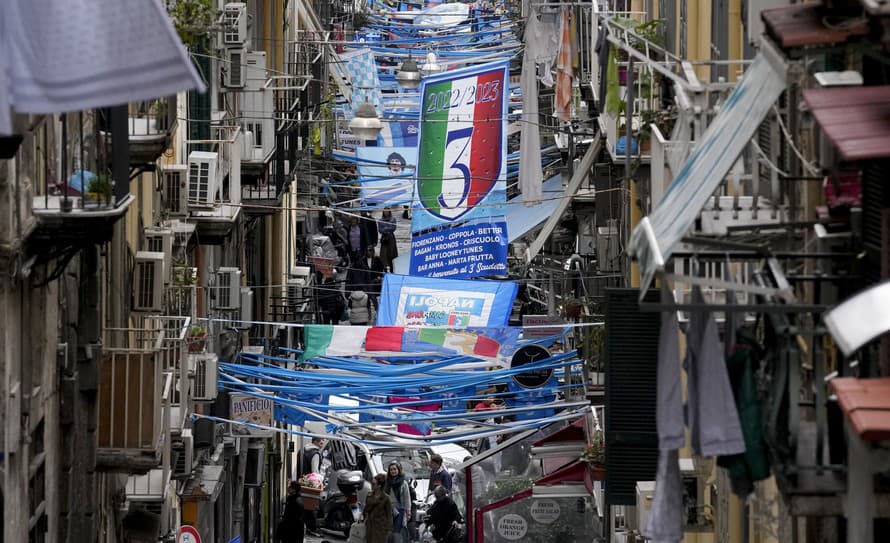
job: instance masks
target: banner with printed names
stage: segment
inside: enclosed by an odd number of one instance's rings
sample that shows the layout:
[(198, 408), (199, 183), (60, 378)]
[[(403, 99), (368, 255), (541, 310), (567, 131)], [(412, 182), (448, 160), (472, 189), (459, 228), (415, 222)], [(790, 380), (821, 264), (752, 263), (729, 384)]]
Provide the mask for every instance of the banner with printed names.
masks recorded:
[(436, 75), (424, 80), (421, 86), (421, 114), (416, 185), (412, 207), (412, 237), (410, 275), (459, 279), (506, 274), (507, 236), (504, 209), (506, 198), (506, 149), (509, 66), (505, 60)]

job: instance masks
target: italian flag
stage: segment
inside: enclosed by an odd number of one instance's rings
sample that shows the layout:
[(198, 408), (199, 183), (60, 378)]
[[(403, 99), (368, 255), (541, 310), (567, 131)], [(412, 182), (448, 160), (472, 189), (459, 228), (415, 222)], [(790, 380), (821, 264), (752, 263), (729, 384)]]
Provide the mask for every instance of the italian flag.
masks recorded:
[(495, 69), (475, 75), (424, 85), (421, 138), (419, 144), (417, 193), (425, 208), (434, 214), (446, 219), (455, 219), (483, 200), (500, 175), (502, 134), (504, 123), (503, 101), (506, 83), (503, 76), (503, 69)]
[[(405, 327), (384, 326), (378, 327), (319, 325), (306, 325), (305, 330), (305, 350), (300, 360), (304, 361), (319, 356), (353, 356), (368, 352), (404, 352)], [(421, 328), (416, 331), (418, 341), (452, 349), (462, 355), (471, 355), (493, 358), (497, 356), (501, 346), (498, 341), (471, 331), (457, 330), (441, 328)], [(419, 352), (416, 346), (412, 351)]]

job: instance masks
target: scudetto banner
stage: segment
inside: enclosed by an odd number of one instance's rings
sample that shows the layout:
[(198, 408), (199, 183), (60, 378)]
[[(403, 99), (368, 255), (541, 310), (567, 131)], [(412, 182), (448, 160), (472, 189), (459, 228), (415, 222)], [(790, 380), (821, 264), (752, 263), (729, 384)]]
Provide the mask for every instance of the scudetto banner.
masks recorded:
[[(421, 87), (421, 115), (416, 188), (414, 192), (412, 224), (411, 274), (421, 276), (463, 278), (506, 274), (506, 223), (503, 217), (506, 198), (506, 114), (508, 103), (508, 62), (502, 61), (440, 74), (425, 80)], [(446, 250), (450, 256), (444, 259), (430, 255)], [(472, 258), (482, 254), (492, 255), (484, 262)]]
[(377, 326), (439, 326), (462, 327), (507, 327), (518, 287), (517, 282), (474, 281), (426, 278), (387, 274), (383, 280), (377, 322)]

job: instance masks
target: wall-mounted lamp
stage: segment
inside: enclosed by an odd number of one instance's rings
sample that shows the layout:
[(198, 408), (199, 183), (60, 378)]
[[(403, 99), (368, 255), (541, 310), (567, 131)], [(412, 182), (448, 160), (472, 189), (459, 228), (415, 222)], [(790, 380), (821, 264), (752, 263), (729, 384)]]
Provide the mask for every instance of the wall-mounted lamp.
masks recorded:
[(383, 127), (381, 122), (374, 107), (367, 101), (367, 100), (356, 109), (354, 117), (349, 123), (349, 127), (353, 134), (362, 141), (376, 140), (378, 135)]
[(421, 74), (425, 77), (431, 75), (438, 73), (443, 71), (443, 67), (438, 63), (437, 59), (437, 55), (433, 52), (429, 52), (427, 55), (427, 61), (420, 69)]
[(411, 90), (415, 89), (420, 85), (421, 75), (417, 62), (410, 57), (405, 61), (403, 63), (396, 75), (396, 80), (400, 86), (407, 90)]

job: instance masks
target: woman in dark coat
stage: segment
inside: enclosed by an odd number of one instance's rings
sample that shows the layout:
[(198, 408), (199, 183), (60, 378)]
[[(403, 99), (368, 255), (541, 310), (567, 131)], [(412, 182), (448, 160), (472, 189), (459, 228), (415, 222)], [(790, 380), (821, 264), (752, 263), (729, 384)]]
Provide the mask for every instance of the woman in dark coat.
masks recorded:
[(392, 502), (385, 491), (386, 479), (386, 474), (377, 474), (372, 481), (372, 492), (367, 496), (364, 513), (366, 528), (366, 543), (387, 543), (393, 524), (393, 517)]
[(303, 543), (304, 539), (304, 526), (303, 522), (304, 508), (301, 500), (299, 496), (301, 487), (297, 481), (292, 481), (289, 486), (283, 514), (279, 523), (277, 536), (280, 543)]

